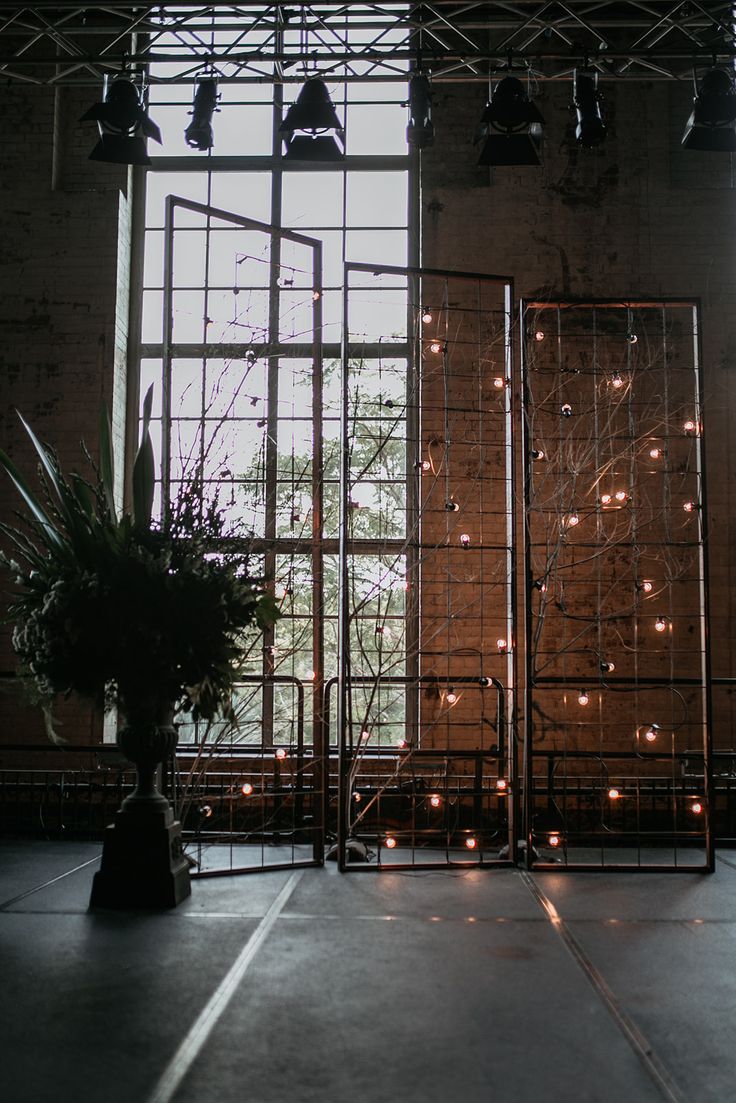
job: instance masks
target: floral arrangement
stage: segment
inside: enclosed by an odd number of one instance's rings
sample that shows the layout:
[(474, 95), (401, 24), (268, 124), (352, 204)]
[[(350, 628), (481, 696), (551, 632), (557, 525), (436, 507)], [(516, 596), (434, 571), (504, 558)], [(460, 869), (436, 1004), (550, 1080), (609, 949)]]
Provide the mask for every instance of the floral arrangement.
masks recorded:
[(6, 454), (0, 451), (0, 464), (9, 475), (27, 507), (18, 525), (0, 524), (0, 530), (13, 547), (12, 557), (0, 551), (0, 561), (12, 572), (15, 588), (7, 617), (14, 625), (13, 644), (21, 664), (20, 673), (33, 681), (46, 711), (55, 695), (75, 693), (106, 706), (119, 705), (125, 714), (156, 716), (175, 708), (208, 719), (219, 714), (232, 719), (232, 697), (246, 630), (272, 625), (279, 614), (275, 600), (249, 572), (248, 554), (227, 551), (229, 537), (217, 501), (204, 504), (201, 479), (185, 483), (163, 522), (152, 520), (155, 479), (154, 455), (149, 430), (153, 389), (144, 400), (141, 441), (134, 461), (132, 513), (118, 514), (113, 497), (113, 459), (109, 414), (103, 410), (100, 439), (101, 457), (93, 484), (75, 473), (65, 477), (52, 450), (40, 442), (28, 424), (20, 417), (38, 455), (44, 493), (39, 501)]

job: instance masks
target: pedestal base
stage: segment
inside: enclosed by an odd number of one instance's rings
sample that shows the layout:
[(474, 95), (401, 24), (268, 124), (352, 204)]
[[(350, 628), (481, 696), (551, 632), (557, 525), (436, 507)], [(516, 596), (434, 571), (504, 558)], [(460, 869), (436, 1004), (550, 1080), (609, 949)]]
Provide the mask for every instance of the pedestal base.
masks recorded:
[(140, 808), (118, 811), (114, 823), (105, 830), (101, 868), (94, 878), (89, 907), (124, 910), (173, 908), (191, 894), (188, 864), (182, 853), (181, 824), (173, 818), (171, 807), (147, 811)]

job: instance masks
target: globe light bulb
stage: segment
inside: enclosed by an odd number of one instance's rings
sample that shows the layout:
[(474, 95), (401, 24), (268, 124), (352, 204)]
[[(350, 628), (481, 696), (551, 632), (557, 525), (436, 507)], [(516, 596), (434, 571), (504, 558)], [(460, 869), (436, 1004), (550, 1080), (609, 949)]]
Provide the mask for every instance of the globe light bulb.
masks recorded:
[(465, 845), (467, 849), (472, 850), (477, 849), (477, 839), (473, 836), (468, 836), (465, 840)]
[(540, 449), (531, 449), (531, 458), (534, 460), (538, 460), (540, 461), (545, 459), (546, 455), (544, 451)]
[(615, 500), (621, 503), (626, 502), (629, 498), (629, 493), (623, 490), (616, 491)]
[(434, 808), (439, 808), (441, 805), (441, 798), (439, 794), (434, 793), (430, 795), (429, 800), (430, 806)]
[(367, 743), (370, 738), (370, 732), (364, 729), (361, 733), (360, 739), (362, 743)]
[(613, 787), (608, 790), (608, 796), (610, 800), (615, 800), (619, 799), (621, 795), (619, 789)]
[(688, 513), (696, 511), (697, 507), (697, 503), (691, 500), (688, 500), (683, 505), (683, 510)]
[(508, 787), (508, 783), (505, 778), (499, 777), (496, 781), (496, 789), (501, 792), (507, 791)]
[(638, 337), (636, 333), (630, 332), (632, 333), (627, 334), (627, 340), (629, 344), (633, 345), (638, 342)]
[(534, 340), (541, 343), (545, 338), (545, 333), (541, 330), (537, 330), (534, 334)]
[(389, 835), (385, 839), (385, 846), (389, 849), (393, 849), (397, 846), (397, 841), (395, 837)]
[(612, 673), (615, 669), (615, 663), (612, 661), (602, 660), (600, 664), (601, 671), (604, 673)]
[(494, 377), (493, 384), (494, 388), (499, 390), (504, 389), (505, 385), (505, 379), (502, 377)]
[(667, 622), (665, 618), (659, 615), (656, 620), (654, 626), (656, 631), (660, 633), (664, 633), (667, 628)]
[(582, 706), (587, 706), (590, 699), (588, 693), (584, 689), (579, 692), (578, 699), (578, 703)]
[(466, 533), (462, 533), (459, 538), (460, 545), (464, 548), (468, 548), (470, 545), (470, 535)]
[(508, 641), (504, 638), (498, 638), (496, 642), (497, 649), (499, 653), (506, 653), (508, 650)]
[(249, 782), (244, 782), (241, 787), (241, 791), (244, 796), (248, 796), (252, 794), (254, 790), (253, 785)]
[(430, 461), (425, 459), (425, 460), (421, 461), (421, 470), (426, 472), (431, 470), (431, 465)]
[(702, 802), (696, 800), (691, 804), (690, 809), (692, 813), (697, 814), (701, 814), (703, 811), (703, 806)]
[(578, 525), (580, 521), (579, 516), (575, 513), (574, 513), (568, 517), (567, 522), (567, 527), (574, 527)]
[(422, 322), (426, 324), (430, 324), (433, 320), (433, 316), (430, 309), (424, 306), (422, 313)]
[(287, 752), (285, 748), (280, 747), (275, 750), (275, 757), (280, 760), (284, 760), (287, 756)]
[(684, 421), (683, 426), (684, 433), (688, 433), (692, 434), (697, 432), (697, 424), (695, 420), (691, 418), (689, 418)]
[(548, 588), (545, 580), (541, 579), (536, 579), (533, 584), (533, 587), (541, 593), (546, 593)]
[(429, 346), (430, 352), (434, 354), (440, 353), (442, 349), (442, 344), (438, 341), (432, 341)]
[(458, 697), (453, 688), (449, 688), (446, 695), (446, 700), (449, 705), (453, 705), (458, 701)]
[(561, 840), (559, 834), (553, 833), (548, 836), (548, 846), (555, 848), (560, 846)]
[(445, 506), (446, 511), (451, 512), (455, 512), (460, 511), (460, 504), (452, 498), (446, 501)]
[(611, 385), (616, 389), (621, 389), (624, 385), (624, 379), (617, 371), (611, 380)]
[(657, 732), (655, 726), (649, 726), (644, 732), (644, 737), (645, 741), (651, 744), (655, 742), (657, 738)]
[(611, 503), (612, 499), (612, 495), (606, 492), (600, 496), (600, 501), (602, 505), (607, 505)]
[(354, 792), (353, 794), (353, 798), (354, 802), (358, 803), (362, 801), (362, 796), (359, 792)]
[(565, 402), (560, 406), (560, 412), (563, 417), (571, 417), (573, 412), (571, 403)]
[(654, 447), (649, 450), (649, 454), (650, 458), (654, 459), (658, 459), (662, 458), (663, 454), (663, 450), (658, 447)]
[(406, 738), (400, 737), (396, 742), (396, 746), (400, 749), (408, 749), (409, 744)]
[(653, 589), (653, 582), (650, 580), (643, 579), (645, 580), (638, 580), (636, 584), (637, 589), (645, 593), (651, 593)]
[(213, 810), (211, 806), (205, 805), (200, 808), (200, 814), (205, 818), (211, 818), (213, 814)]

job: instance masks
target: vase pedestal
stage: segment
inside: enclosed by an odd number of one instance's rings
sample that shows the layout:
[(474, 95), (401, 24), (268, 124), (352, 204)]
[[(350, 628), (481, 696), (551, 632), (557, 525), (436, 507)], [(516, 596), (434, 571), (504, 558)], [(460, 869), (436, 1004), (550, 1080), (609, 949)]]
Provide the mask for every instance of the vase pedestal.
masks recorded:
[(95, 873), (89, 907), (124, 910), (173, 908), (191, 894), (189, 866), (182, 852), (181, 825), (175, 820), (170, 805), (161, 798), (163, 804), (154, 810), (123, 806), (105, 832), (101, 868)]

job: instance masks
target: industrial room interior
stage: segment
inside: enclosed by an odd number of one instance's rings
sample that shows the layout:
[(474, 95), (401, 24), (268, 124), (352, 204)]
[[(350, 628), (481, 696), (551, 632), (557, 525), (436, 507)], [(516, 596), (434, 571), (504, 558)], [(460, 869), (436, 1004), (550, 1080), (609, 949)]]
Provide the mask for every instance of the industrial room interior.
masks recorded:
[[(2, 1095), (9, 1103), (230, 1100), (488, 1100), (727, 1100), (733, 1095), (736, 779), (732, 589), (734, 259), (736, 20), (728, 3), (544, 2), (199, 5), (0, 5), (2, 278), (0, 543), (3, 596), (0, 763), (0, 940), (4, 986)], [(152, 722), (154, 751), (131, 742), (135, 708), (108, 656), (122, 653), (155, 683), (173, 622), (129, 583), (118, 605), (60, 552), (76, 509), (94, 531), (141, 532), (141, 500), (147, 501), (145, 549), (166, 538), (200, 552), (205, 571), (252, 583), (244, 624), (215, 684), (180, 676)], [(85, 671), (58, 671), (81, 637), (73, 608), (52, 619), (74, 569), (93, 609)], [(181, 623), (206, 642), (213, 603)], [(60, 634), (43, 650), (39, 624)]]

